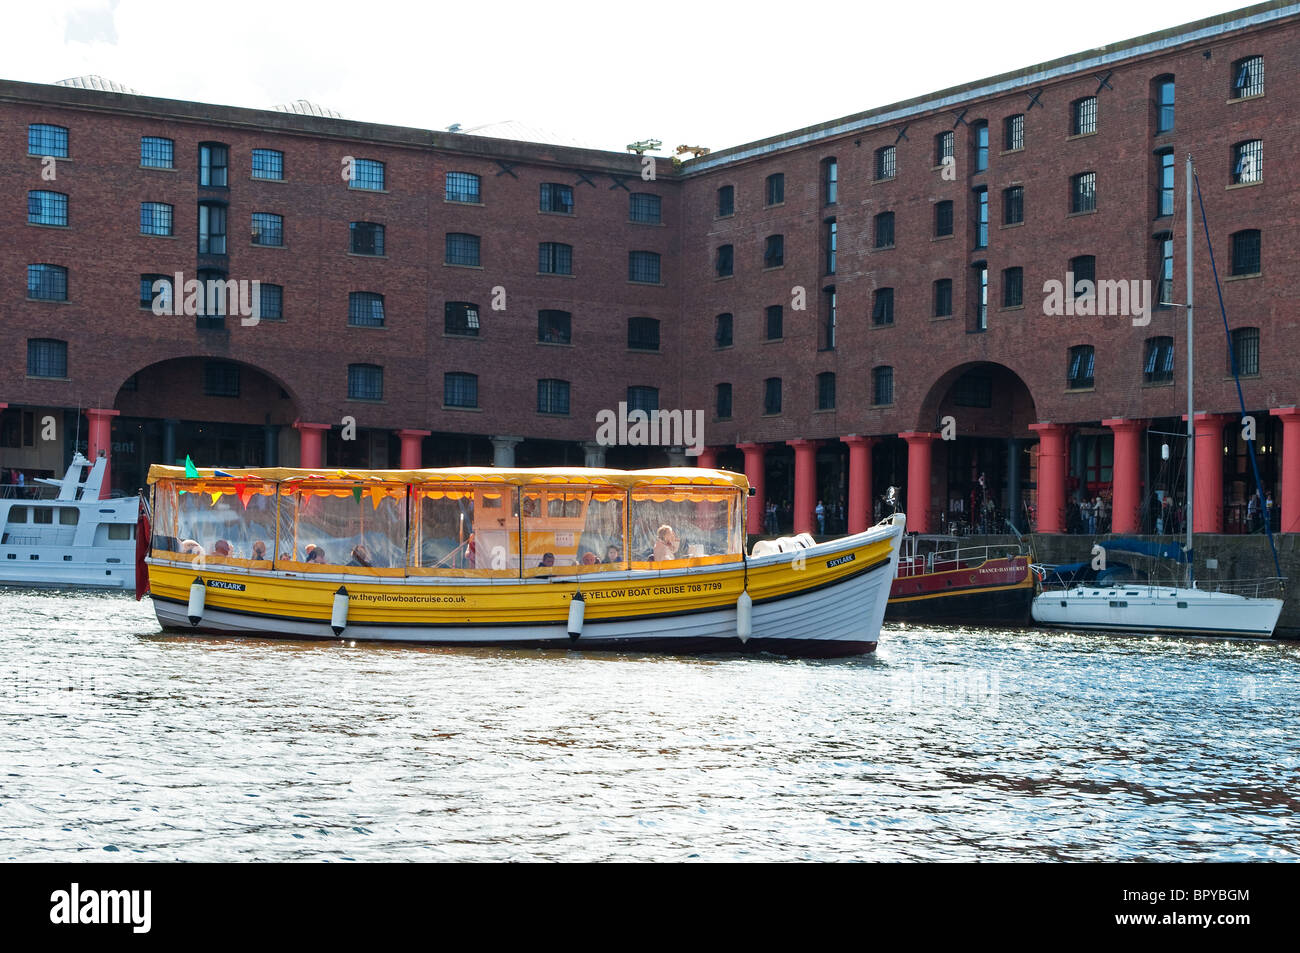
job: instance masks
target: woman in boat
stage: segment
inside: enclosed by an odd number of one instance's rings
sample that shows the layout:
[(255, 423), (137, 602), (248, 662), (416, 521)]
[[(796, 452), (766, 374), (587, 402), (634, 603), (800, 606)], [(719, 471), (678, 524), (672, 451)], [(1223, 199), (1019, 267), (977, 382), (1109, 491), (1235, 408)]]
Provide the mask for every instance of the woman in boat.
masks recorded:
[(666, 561), (676, 558), (676, 552), (678, 545), (678, 539), (671, 526), (665, 524), (660, 526), (657, 532), (657, 539), (654, 546), (654, 561)]
[(358, 544), (351, 550), (351, 559), (349, 563), (350, 566), (370, 568), (373, 565), (368, 551), (362, 544)]

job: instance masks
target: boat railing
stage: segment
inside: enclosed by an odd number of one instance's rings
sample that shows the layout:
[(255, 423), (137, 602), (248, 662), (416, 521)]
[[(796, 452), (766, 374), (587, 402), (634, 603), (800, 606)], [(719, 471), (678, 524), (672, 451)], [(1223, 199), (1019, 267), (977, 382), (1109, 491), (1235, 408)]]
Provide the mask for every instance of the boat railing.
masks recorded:
[(1285, 597), (1286, 577), (1262, 577), (1256, 579), (1213, 581), (1197, 580), (1197, 588), (1209, 591), (1258, 598), (1281, 598)]
[(53, 500), (57, 498), (58, 491), (57, 487), (36, 483), (15, 484), (11, 483), (0, 483), (0, 499), (8, 499), (18, 501), (28, 501)]
[(1025, 555), (1021, 547), (1014, 544), (986, 544), (984, 545), (961, 546), (927, 553), (918, 553), (900, 557), (897, 575), (901, 578), (941, 572), (957, 571), (977, 568), (990, 560), (1009, 559)]

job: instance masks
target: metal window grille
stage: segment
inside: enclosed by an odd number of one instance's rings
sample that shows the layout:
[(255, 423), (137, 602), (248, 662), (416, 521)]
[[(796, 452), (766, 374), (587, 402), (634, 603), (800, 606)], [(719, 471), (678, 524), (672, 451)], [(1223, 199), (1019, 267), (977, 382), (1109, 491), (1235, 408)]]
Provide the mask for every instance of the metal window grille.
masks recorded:
[(172, 139), (158, 137), (141, 137), (141, 165), (145, 167), (169, 169), (174, 168), (174, 144)]
[(60, 266), (44, 264), (33, 264), (28, 266), (27, 297), (36, 299), (65, 301), (68, 297), (68, 270)]
[(454, 335), (467, 336), (478, 336), (480, 329), (480, 313), (477, 305), (470, 302), (452, 301), (446, 303), (444, 307), (444, 325), (445, 333)]
[(887, 405), (893, 403), (893, 368), (889, 366), (882, 366), (873, 369), (873, 403), (877, 405)]
[(252, 217), (252, 239), (254, 244), (269, 246), (283, 246), (283, 217), (277, 214), (265, 213), (254, 213)]
[(277, 180), (283, 180), (283, 163), (284, 155), (282, 151), (266, 149), (254, 149), (252, 153), (252, 177), (256, 179)]
[(30, 124), (28, 128), (28, 154), (39, 156), (67, 157), (69, 140), (67, 128), (45, 124)]
[(366, 292), (351, 292), (349, 296), (349, 305), (348, 324), (352, 326), (369, 327), (383, 327), (385, 322), (385, 314), (384, 297), (378, 293)]
[(571, 315), (568, 311), (556, 310), (540, 310), (538, 320), (538, 341), (543, 343), (564, 344), (571, 344)]
[(383, 399), (383, 371), (381, 367), (361, 364), (348, 365), (348, 399), (375, 400)]
[(572, 214), (574, 209), (573, 191), (572, 187), (554, 183), (543, 183), (540, 187), (540, 211), (567, 214)]
[(1257, 230), (1247, 230), (1232, 234), (1232, 275), (1258, 274), (1261, 270), (1261, 233)]
[(544, 274), (557, 274), (568, 275), (572, 274), (572, 246), (560, 243), (543, 242), (539, 244), (539, 260), (538, 271)]
[(479, 203), (481, 199), (481, 181), (478, 175), (461, 172), (448, 172), (445, 176), (445, 198), (447, 202), (470, 203)]
[(543, 379), (538, 381), (538, 413), (568, 414), (570, 406), (570, 387), (569, 382), (555, 379)]
[(894, 290), (890, 288), (876, 289), (874, 298), (873, 311), (873, 324), (878, 326), (883, 325), (889, 325), (894, 323)]
[(629, 281), (641, 283), (659, 284), (661, 280), (660, 254), (656, 253), (643, 251), (631, 251), (629, 255)]
[(642, 193), (632, 193), (629, 198), (630, 218), (632, 222), (647, 224), (658, 224), (662, 221), (661, 198), (657, 195)]
[(471, 266), (480, 266), (480, 236), (462, 233), (447, 233), (446, 240), (445, 260), (447, 264)]
[(32, 377), (67, 378), (67, 342), (49, 339), (30, 339), (28, 345), (27, 375)]
[(62, 193), (40, 190), (28, 191), (28, 223), (33, 224), (64, 226), (68, 225), (68, 196)]
[(385, 163), (376, 160), (359, 158), (354, 160), (351, 169), (351, 176), (349, 180), (349, 187), (355, 189), (377, 191), (385, 191), (386, 185)]
[(478, 377), (473, 374), (451, 372), (444, 375), (444, 405), (454, 407), (467, 407), (472, 408), (478, 406), (478, 395), (477, 391)]

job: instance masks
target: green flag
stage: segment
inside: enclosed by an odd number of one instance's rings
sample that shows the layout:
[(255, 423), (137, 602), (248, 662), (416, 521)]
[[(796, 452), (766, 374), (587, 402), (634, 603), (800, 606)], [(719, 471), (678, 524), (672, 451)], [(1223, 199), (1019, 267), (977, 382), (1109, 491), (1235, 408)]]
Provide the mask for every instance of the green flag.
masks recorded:
[(355, 501), (359, 503), (361, 498), (362, 492), (362, 488), (359, 486), (357, 486), (352, 489), (352, 494)]
[(185, 473), (187, 478), (197, 478), (199, 475), (198, 471), (188, 453), (185, 460)]

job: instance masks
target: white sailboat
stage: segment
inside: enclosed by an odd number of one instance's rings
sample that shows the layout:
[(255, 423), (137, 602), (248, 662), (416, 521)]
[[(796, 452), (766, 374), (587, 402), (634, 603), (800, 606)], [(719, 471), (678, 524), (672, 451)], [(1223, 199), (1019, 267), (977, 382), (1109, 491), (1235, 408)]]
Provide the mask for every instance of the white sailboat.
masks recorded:
[[(1186, 566), (1185, 585), (1160, 585), (1127, 581), (1121, 573), (1101, 570), (1088, 582), (1076, 582), (1076, 573), (1051, 572), (1051, 567), (1042, 567), (1041, 590), (1031, 602), (1032, 619), (1042, 624), (1071, 628), (1112, 630), (1137, 633), (1164, 632), (1194, 634), (1271, 637), (1283, 607), (1281, 579), (1215, 584), (1212, 589), (1198, 585), (1193, 574), (1194, 412), (1193, 317), (1193, 248), (1192, 161), (1189, 154), (1186, 163), (1186, 275), (1187, 365), (1186, 540), (1181, 552), (1148, 555), (1171, 555)], [(1145, 551), (1140, 541), (1127, 542), (1124, 546), (1107, 545), (1128, 552)]]
[(0, 585), (28, 587), (85, 587), (134, 590), (136, 575), (136, 530), (139, 513), (139, 498), (99, 499), (108, 461), (101, 457), (93, 464), (77, 452), (62, 479), (39, 478), (35, 483), (59, 488), (52, 498), (0, 498)]

